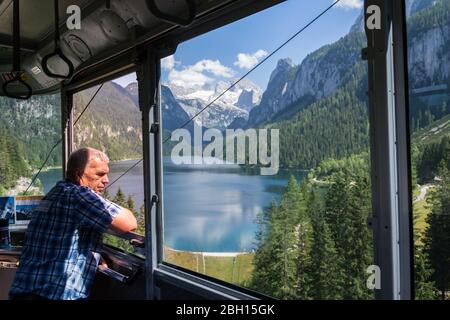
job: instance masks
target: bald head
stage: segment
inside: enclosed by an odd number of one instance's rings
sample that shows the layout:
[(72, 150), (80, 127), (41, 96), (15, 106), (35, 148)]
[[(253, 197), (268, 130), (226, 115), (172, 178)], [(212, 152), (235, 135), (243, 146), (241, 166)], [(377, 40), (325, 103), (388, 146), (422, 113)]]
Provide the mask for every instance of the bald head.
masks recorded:
[(102, 192), (105, 186), (109, 181), (107, 175), (109, 172), (109, 166), (108, 168), (109, 159), (105, 153), (93, 148), (82, 148), (73, 152), (69, 157), (67, 165), (66, 179), (76, 184), (89, 187), (97, 192)]

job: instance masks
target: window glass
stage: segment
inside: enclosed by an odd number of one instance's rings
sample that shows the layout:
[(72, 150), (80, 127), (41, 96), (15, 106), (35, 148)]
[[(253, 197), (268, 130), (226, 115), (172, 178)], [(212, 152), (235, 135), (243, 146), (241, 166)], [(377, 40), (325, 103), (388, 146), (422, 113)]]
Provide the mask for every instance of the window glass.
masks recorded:
[[(142, 158), (142, 146), (141, 115), (138, 103), (138, 89), (135, 72), (122, 77), (82, 91), (75, 94), (73, 98), (74, 106), (74, 121), (79, 118), (74, 127), (74, 150), (84, 147), (91, 147), (103, 151), (109, 158), (109, 183), (103, 196), (116, 203), (131, 210), (137, 218), (139, 226), (136, 232), (144, 235), (143, 190), (143, 169), (141, 164), (116, 181), (126, 170)], [(125, 240), (109, 235), (105, 235), (105, 243), (115, 246), (130, 252), (135, 252), (134, 248)], [(90, 100), (90, 106), (85, 110)]]
[[(0, 225), (9, 225), (9, 229), (3, 229), (0, 239), (0, 247), (9, 246), (19, 246), (23, 244), (24, 236), (24, 231), (31, 217), (32, 210), (38, 205), (44, 194), (48, 192), (58, 180), (62, 179), (61, 160), (61, 146), (59, 142), (61, 134), (60, 103), (60, 93), (55, 94), (34, 96), (27, 100), (18, 100), (0, 96)], [(7, 236), (4, 230), (9, 230)]]
[[(61, 135), (61, 126), (60, 93), (55, 94), (34, 96), (27, 100), (17, 100), (4, 97), (0, 97), (0, 132), (0, 195), (24, 195), (26, 190), (26, 195), (42, 195), (49, 191), (56, 181), (61, 180), (62, 176), (61, 165), (61, 146), (59, 142)], [(42, 165), (43, 169), (34, 183), (30, 186), (32, 180)], [(46, 175), (51, 175), (52, 179), (47, 179)]]
[(407, 40), (409, 84), (411, 159), (412, 163), (414, 248), (415, 291), (416, 299), (448, 299), (450, 288), (450, 243), (448, 235), (450, 234), (450, 87), (450, 38), (450, 2), (445, 0), (431, 1), (419, 1), (407, 0), (406, 4), (407, 8)]
[(373, 262), (372, 232), (367, 228), (367, 220), (372, 214), (369, 157), (369, 123), (367, 101), (367, 64), (361, 60), (361, 50), (366, 44), (362, 21), (362, 1), (344, 2), (328, 11), (325, 15), (242, 80), (237, 81), (322, 11), (330, 5), (329, 0), (311, 2), (289, 1), (181, 44), (175, 54), (162, 60), (161, 106), (163, 115), (164, 239), (164, 262), (272, 296), (285, 299), (371, 299), (375, 295), (367, 282)]

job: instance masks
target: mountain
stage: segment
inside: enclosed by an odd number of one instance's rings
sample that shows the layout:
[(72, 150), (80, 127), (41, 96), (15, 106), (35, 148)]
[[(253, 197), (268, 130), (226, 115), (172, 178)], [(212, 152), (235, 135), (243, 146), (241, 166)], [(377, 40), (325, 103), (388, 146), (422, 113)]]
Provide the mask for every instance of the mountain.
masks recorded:
[(136, 82), (135, 82), (128, 84), (125, 88), (125, 90), (127, 93), (133, 100), (137, 107), (138, 106), (139, 108), (139, 100), (138, 83)]
[(235, 118), (242, 118), (247, 119), (250, 110), (260, 103), (261, 97), (261, 89), (248, 79), (244, 79), (237, 84), (225, 93), (224, 92), (238, 79), (233, 79), (228, 82), (220, 81), (213, 87), (209, 84), (199, 87), (193, 87), (189, 88), (177, 86), (173, 84), (168, 84), (168, 86), (173, 93), (177, 101), (190, 117), (193, 117), (211, 103), (215, 98), (224, 93), (221, 97), (201, 113), (201, 116), (195, 118), (195, 122), (199, 125), (205, 126), (203, 127), (225, 129)]
[(192, 129), (192, 125), (193, 124), (189, 123), (190, 117), (175, 98), (170, 89), (166, 86), (162, 85), (161, 88), (161, 103), (163, 119), (163, 126), (165, 130), (172, 131), (186, 124), (185, 128)]
[[(367, 99), (367, 65), (360, 57), (360, 50), (365, 46), (366, 40), (363, 32), (352, 32), (330, 45), (326, 45), (307, 56), (298, 67), (292, 65), (289, 59), (280, 60), (276, 68), (272, 73), (267, 89), (262, 98), (261, 104), (250, 112), (249, 119), (245, 127), (259, 127), (276, 128), (280, 130), (280, 164), (285, 167), (314, 168), (322, 159), (343, 157), (366, 150), (369, 145)], [(450, 1), (430, 1), (418, 0), (409, 5), (408, 34), (408, 47), (410, 83), (411, 92), (410, 109), (412, 129), (419, 130), (450, 113), (449, 89), (450, 85), (449, 69), (450, 65)], [(232, 127), (243, 127), (242, 121), (235, 121)]]
[(235, 104), (235, 107), (236, 106), (243, 109), (247, 111), (250, 111), (255, 105), (259, 99), (261, 98), (256, 96), (258, 93), (251, 89), (250, 90), (244, 89), (239, 96), (238, 100)]
[(410, 88), (411, 92), (410, 97), (410, 114), (412, 118), (411, 125), (412, 130), (416, 131), (426, 127), (434, 121), (437, 120), (450, 113), (450, 103), (449, 99), (450, 85), (450, 1), (433, 1), (432, 5), (419, 11), (408, 20), (408, 65)]
[(450, 69), (450, 6), (449, 1), (444, 1), (422, 10), (408, 20), (408, 59), (410, 82), (412, 89), (431, 85), (435, 85), (444, 83), (449, 79)]
[[(6, 133), (1, 135), (0, 138), (4, 142), (14, 137), (15, 142), (20, 150), (20, 156), (33, 168), (39, 167), (45, 159), (52, 146), (57, 143), (61, 137), (60, 102), (60, 94), (53, 94), (51, 95), (39, 95), (31, 97), (28, 101), (10, 99), (5, 97), (0, 97), (0, 129)], [(49, 166), (60, 165), (61, 161), (61, 147), (59, 146), (50, 154), (47, 165)]]
[[(324, 159), (332, 157), (339, 158), (368, 148), (368, 132), (366, 95), (367, 85), (367, 66), (360, 58), (360, 51), (365, 45), (365, 36), (354, 24), (353, 31), (332, 44), (326, 45), (311, 53), (298, 65), (294, 65), (290, 59), (281, 59), (271, 74), (266, 91), (262, 94), (260, 88), (245, 79), (239, 83), (199, 116), (195, 121), (202, 121), (206, 127), (226, 128), (259, 127), (280, 128), (280, 165), (311, 168)], [(450, 82), (450, 1), (412, 0), (407, 2), (408, 18), (408, 51), (411, 97), (410, 102), (411, 126), (413, 131), (419, 131), (442, 119), (450, 113), (450, 102), (448, 98)], [(0, 178), (9, 184), (20, 174), (40, 166), (53, 146), (60, 138), (61, 127), (59, 94), (32, 97), (29, 101), (16, 101), (0, 96)], [(88, 145), (106, 151), (112, 160), (116, 160), (140, 156), (142, 136), (137, 83), (132, 83), (125, 88), (110, 82), (105, 84), (74, 129), (76, 146)], [(232, 80), (198, 88), (184, 88), (173, 85), (161, 87), (164, 130), (172, 130), (184, 124), (230, 86)], [(75, 117), (79, 115), (96, 89), (92, 88), (74, 95)], [(57, 146), (51, 153), (47, 165), (61, 165), (61, 147)]]
[[(85, 146), (89, 146), (103, 151), (107, 153), (111, 160), (117, 160), (140, 157), (141, 153), (142, 134), (141, 129), (141, 118), (139, 109), (134, 100), (127, 90), (114, 82), (106, 82), (74, 128), (74, 143), (77, 148)], [(75, 120), (97, 89), (97, 86), (78, 93), (74, 95), (74, 103), (75, 109), (74, 114)]]
[(287, 118), (313, 102), (327, 97), (341, 85), (344, 76), (357, 62), (361, 60), (360, 55), (361, 49), (364, 45), (365, 41), (365, 36), (361, 33), (351, 33), (332, 44), (324, 46), (310, 54), (305, 58), (299, 66), (295, 66), (290, 59), (283, 59), (279, 61), (276, 68), (271, 74), (267, 89), (264, 93), (260, 105), (252, 110), (250, 113), (247, 127), (251, 127), (258, 126), (264, 123), (280, 119)]
[[(189, 116), (183, 109), (175, 98), (171, 91), (167, 86), (161, 85), (161, 103), (163, 119), (163, 126), (164, 130), (172, 131), (180, 127), (190, 120)], [(125, 89), (127, 95), (131, 97), (134, 102), (136, 107), (139, 108), (138, 85), (136, 82), (127, 85)], [(187, 125), (188, 129), (192, 126)]]
[(299, 107), (294, 103), (290, 108), (301, 109), (288, 120), (275, 121), (264, 125), (269, 129), (279, 129), (279, 157), (281, 166), (308, 169), (314, 168), (323, 160), (330, 158), (338, 159), (367, 150), (369, 145), (369, 132), (367, 99), (365, 92), (368, 84), (364, 81), (366, 69), (363, 62), (359, 62), (349, 70), (342, 80), (344, 84), (330, 95), (307, 106), (302, 105), (302, 101), (298, 101)]
[(285, 95), (289, 87), (290, 88), (294, 80), (297, 68), (290, 58), (278, 60), (277, 66), (271, 74), (266, 91), (262, 95), (261, 103), (257, 107), (250, 111), (248, 126), (254, 126), (271, 118), (275, 114), (287, 106)]

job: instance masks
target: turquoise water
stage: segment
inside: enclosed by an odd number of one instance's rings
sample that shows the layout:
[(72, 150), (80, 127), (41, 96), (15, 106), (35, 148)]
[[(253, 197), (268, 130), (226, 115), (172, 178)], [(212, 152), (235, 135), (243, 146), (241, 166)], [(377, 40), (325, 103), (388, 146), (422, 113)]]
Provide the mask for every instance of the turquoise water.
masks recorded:
[[(256, 218), (257, 214), (269, 206), (272, 200), (279, 201), (282, 192), (291, 174), (295, 175), (298, 181), (304, 176), (305, 172), (295, 171), (291, 172), (280, 170), (276, 176), (261, 176), (258, 170), (249, 170), (235, 166), (220, 166), (174, 165), (165, 160), (163, 181), (164, 193), (164, 240), (165, 244), (177, 250), (223, 252), (233, 252), (250, 251), (255, 248), (255, 233), (257, 229)], [(109, 189), (110, 194), (114, 195), (120, 185), (125, 194), (133, 194), (137, 209), (143, 202), (143, 184), (142, 175), (143, 169), (141, 164), (132, 170)], [(42, 173), (41, 180), (46, 192), (61, 178), (61, 170), (55, 169)], [(110, 164), (110, 182), (115, 179), (135, 162), (130, 160)]]

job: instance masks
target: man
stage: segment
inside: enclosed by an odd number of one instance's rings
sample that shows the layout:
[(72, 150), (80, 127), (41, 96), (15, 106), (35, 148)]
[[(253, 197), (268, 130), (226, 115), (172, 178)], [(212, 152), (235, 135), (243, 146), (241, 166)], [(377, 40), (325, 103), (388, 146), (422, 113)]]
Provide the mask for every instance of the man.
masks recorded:
[(54, 188), (45, 196), (33, 214), (27, 230), (26, 237), (16, 276), (10, 291), (10, 299), (32, 300), (37, 299), (69, 300), (84, 299), (88, 297), (95, 275), (97, 267), (96, 253), (101, 247), (102, 235), (108, 228), (119, 233), (125, 233), (133, 230), (138, 226), (135, 217), (129, 210), (121, 207), (99, 196), (108, 182), (109, 160), (107, 156), (100, 151), (90, 148), (82, 148), (72, 153), (68, 158), (66, 180), (58, 182)]

